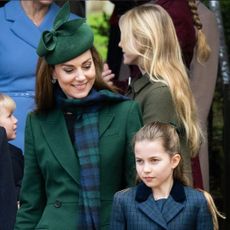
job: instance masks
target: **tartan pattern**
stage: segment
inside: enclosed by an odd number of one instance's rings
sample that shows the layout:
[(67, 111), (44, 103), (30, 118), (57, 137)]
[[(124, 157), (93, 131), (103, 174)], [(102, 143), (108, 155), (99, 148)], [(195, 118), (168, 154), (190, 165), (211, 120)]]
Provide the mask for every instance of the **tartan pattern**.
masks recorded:
[(81, 188), (79, 206), (80, 211), (78, 221), (78, 229), (91, 230), (96, 230), (100, 229), (100, 180), (99, 168), (100, 160), (98, 145), (99, 140), (98, 117), (98, 112), (102, 107), (112, 103), (116, 103), (130, 99), (122, 95), (106, 90), (97, 91), (93, 89), (87, 97), (80, 99), (68, 99), (60, 89), (61, 88), (56, 88), (57, 101), (57, 106), (61, 108), (62, 110), (74, 113), (76, 115), (76, 119), (74, 128), (75, 132), (75, 146), (77, 154), (79, 158), (80, 166), (80, 178)]
[(92, 112), (90, 113), (86, 113), (79, 116), (75, 123), (75, 145), (78, 155), (81, 169), (80, 174), (80, 180), (82, 189), (82, 193), (80, 195), (80, 210), (79, 229), (87, 229), (85, 230), (99, 229), (100, 223), (99, 224), (100, 194), (100, 185), (99, 164), (99, 160), (98, 142), (99, 138), (98, 129), (98, 112)]

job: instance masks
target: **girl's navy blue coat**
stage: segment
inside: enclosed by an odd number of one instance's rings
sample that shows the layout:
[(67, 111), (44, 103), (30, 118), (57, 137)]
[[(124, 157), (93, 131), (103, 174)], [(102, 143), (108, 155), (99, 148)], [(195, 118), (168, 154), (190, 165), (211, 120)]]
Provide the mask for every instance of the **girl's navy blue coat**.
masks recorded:
[(121, 191), (115, 194), (113, 204), (111, 220), (111, 230), (144, 230), (186, 230), (213, 230), (212, 216), (208, 208), (207, 202), (202, 192), (199, 191), (190, 187), (184, 186), (178, 182), (175, 182), (172, 189), (169, 197), (163, 207), (162, 213), (153, 198), (151, 189), (142, 183), (135, 187)]

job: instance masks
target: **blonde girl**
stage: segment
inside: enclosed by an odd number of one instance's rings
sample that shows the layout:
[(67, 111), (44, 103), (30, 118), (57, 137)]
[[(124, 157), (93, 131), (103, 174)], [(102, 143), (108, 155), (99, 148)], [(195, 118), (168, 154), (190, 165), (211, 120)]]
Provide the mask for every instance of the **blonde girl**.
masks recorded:
[(183, 163), (181, 159), (181, 153), (179, 135), (175, 125), (156, 121), (146, 125), (139, 130), (134, 137), (134, 149), (137, 174), (142, 182), (135, 187), (121, 191), (115, 194), (113, 204), (111, 222), (111, 230), (122, 229), (132, 230), (143, 229), (147, 230), (164, 229), (191, 230), (196, 229), (215, 230), (219, 229), (218, 226), (217, 215), (224, 218), (218, 211), (210, 194), (204, 191), (199, 191), (188, 186), (183, 171)]
[(173, 121), (179, 128), (182, 134), (180, 140), (184, 155), (186, 175), (191, 179), (191, 158), (197, 155), (202, 139), (202, 134), (198, 123), (195, 104), (189, 85), (187, 72), (182, 59), (180, 47), (172, 20), (168, 14), (161, 6), (153, 4), (145, 4), (132, 9), (125, 13), (121, 18), (119, 22), (121, 33), (121, 37), (120, 46), (124, 53), (124, 64), (136, 64), (142, 72), (142, 76), (132, 81), (128, 95), (139, 102), (142, 110), (144, 123), (147, 123), (156, 120), (167, 122)]

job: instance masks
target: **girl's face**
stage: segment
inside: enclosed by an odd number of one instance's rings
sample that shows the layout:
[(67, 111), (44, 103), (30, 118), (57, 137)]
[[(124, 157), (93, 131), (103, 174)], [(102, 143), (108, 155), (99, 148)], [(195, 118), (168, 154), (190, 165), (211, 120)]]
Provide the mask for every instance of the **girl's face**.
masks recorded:
[(153, 141), (144, 141), (136, 142), (134, 150), (135, 151), (136, 167), (137, 173), (142, 181), (149, 187), (152, 188), (153, 191), (156, 190), (160, 191), (163, 190), (171, 185), (173, 181), (173, 171), (175, 167), (179, 164), (180, 159), (180, 155), (178, 154), (171, 156), (166, 152), (162, 144), (162, 140), (157, 140)]
[(127, 36), (127, 34), (121, 30), (121, 39), (119, 43), (119, 47), (123, 48), (122, 49), (123, 55), (123, 60), (124, 64), (135, 65), (139, 64), (137, 63), (138, 55), (135, 54), (130, 51), (127, 47), (126, 39), (123, 38), (126, 36)]
[(53, 78), (57, 80), (61, 88), (66, 95), (67, 97), (72, 98), (79, 98), (78, 99), (86, 97), (89, 93), (93, 86), (95, 81), (96, 75), (94, 63), (90, 49), (84, 53), (77, 57), (67, 62), (61, 64), (55, 65), (53, 73)]
[(17, 121), (18, 121), (11, 111), (3, 107), (1, 107), (0, 120), (0, 126), (4, 127), (6, 131), (7, 137), (8, 140), (12, 140), (16, 138)]

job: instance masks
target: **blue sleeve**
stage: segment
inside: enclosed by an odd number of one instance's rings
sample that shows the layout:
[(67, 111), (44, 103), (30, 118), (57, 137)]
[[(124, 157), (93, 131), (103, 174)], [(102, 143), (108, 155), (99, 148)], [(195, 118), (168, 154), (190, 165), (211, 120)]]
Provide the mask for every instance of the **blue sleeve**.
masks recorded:
[(210, 210), (209, 210), (206, 198), (205, 198), (203, 194), (203, 198), (200, 202), (200, 207), (197, 216), (197, 230), (212, 230), (214, 229), (213, 225), (212, 216)]
[(114, 198), (112, 208), (111, 217), (110, 226), (110, 230), (125, 230), (126, 223), (125, 223), (126, 221), (124, 211), (125, 210), (121, 207), (123, 206), (122, 203), (121, 194), (117, 193), (114, 196)]

